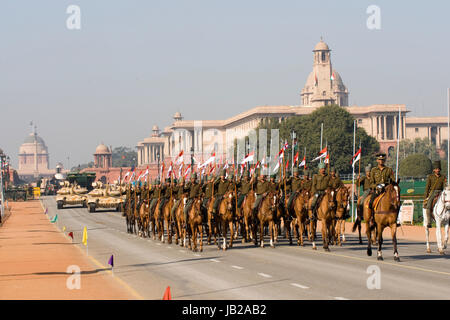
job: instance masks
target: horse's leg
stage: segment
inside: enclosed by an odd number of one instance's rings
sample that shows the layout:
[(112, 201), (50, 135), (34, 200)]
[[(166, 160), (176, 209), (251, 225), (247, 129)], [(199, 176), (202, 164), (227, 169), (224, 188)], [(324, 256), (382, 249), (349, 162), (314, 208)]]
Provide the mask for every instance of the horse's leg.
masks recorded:
[(445, 254), (444, 253), (442, 245), (441, 225), (441, 220), (438, 218), (434, 220), (436, 220), (436, 238), (437, 242), (438, 250), (441, 255)]
[(231, 220), (229, 223), (230, 235), (229, 249), (230, 248), (232, 248), (234, 236), (235, 236), (235, 232), (234, 228), (235, 228), (234, 224)]
[(222, 228), (222, 239), (223, 243), (222, 245), (222, 249), (224, 252), (227, 248), (226, 238), (227, 236), (228, 231), (227, 228), (227, 224), (224, 217), (223, 216), (221, 228)]
[(397, 226), (396, 222), (391, 225), (391, 232), (393, 244), (394, 254), (394, 260), (398, 262), (400, 261), (400, 260), (397, 248), (397, 237), (396, 239)]
[(199, 234), (200, 248), (200, 252), (204, 251), (203, 250), (203, 226), (201, 223), (198, 228), (199, 230)]
[(276, 232), (274, 235), (275, 230), (274, 229), (274, 225), (277, 225), (272, 221), (270, 221), (269, 224), (270, 246), (273, 248), (275, 248), (274, 239), (275, 241)]
[(260, 221), (260, 244), (261, 248), (264, 248), (264, 238), (263, 240), (264, 234), (264, 222), (262, 221)]
[(322, 219), (322, 233), (323, 247), (325, 251), (329, 251), (329, 238), (328, 225), (326, 221), (326, 219)]
[(312, 248), (313, 250), (317, 250), (316, 244), (315, 241), (316, 232), (317, 220), (312, 221), (311, 219), (310, 226), (310, 239), (312, 243)]
[(425, 231), (426, 237), (426, 245), (427, 249), (426, 251), (427, 253), (431, 253), (432, 252), (430, 247), (429, 240), (429, 229), (426, 224), (425, 222), (424, 224)]
[(368, 241), (367, 254), (368, 256), (372, 256), (372, 232), (374, 232), (370, 229), (370, 225), (368, 221), (366, 221), (366, 234)]
[[(383, 260), (382, 253), (382, 246), (383, 240), (382, 235), (383, 229), (380, 224), (380, 226), (377, 227), (377, 233), (378, 245), (377, 260)], [(377, 224), (378, 226), (378, 223)]]
[(449, 221), (447, 221), (444, 228), (444, 235), (445, 239), (443, 243), (443, 249), (446, 249), (447, 247), (448, 240), (449, 234), (448, 236), (449, 226)]
[(346, 242), (345, 237), (345, 220), (343, 219), (341, 220), (342, 230), (342, 242), (346, 243), (344, 242)]

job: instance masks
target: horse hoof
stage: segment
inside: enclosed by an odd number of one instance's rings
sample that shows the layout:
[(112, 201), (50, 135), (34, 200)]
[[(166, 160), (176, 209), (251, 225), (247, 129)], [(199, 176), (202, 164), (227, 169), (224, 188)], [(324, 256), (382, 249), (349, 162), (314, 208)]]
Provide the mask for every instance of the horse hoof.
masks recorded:
[(317, 250), (317, 247), (314, 247), (311, 249), (316, 250)]
[(344, 245), (341, 243), (339, 243), (339, 246), (342, 247)]
[(431, 249), (428, 248), (426, 251), (428, 253), (432, 253)]
[(400, 262), (400, 258), (395, 256), (394, 257), (394, 261), (399, 262)]
[(383, 257), (381, 256), (379, 256), (378, 255), (377, 260), (382, 261), (383, 261)]
[(444, 251), (442, 250), (439, 251), (440, 255), (445, 255)]
[(363, 243), (360, 239), (359, 244), (363, 244)]
[(324, 248), (324, 249), (326, 252), (330, 252), (330, 249), (328, 248)]
[(371, 249), (367, 249), (367, 254), (368, 256), (372, 256), (372, 250)]

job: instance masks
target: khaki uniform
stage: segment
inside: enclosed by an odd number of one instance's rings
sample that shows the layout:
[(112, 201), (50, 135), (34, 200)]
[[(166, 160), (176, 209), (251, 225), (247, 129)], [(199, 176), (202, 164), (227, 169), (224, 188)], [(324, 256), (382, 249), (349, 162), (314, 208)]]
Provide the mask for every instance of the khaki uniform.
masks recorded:
[(433, 173), (427, 176), (427, 183), (425, 189), (425, 199), (427, 199), (426, 203), (424, 206), (424, 208), (432, 210), (432, 204), (434, 197), (444, 189), (446, 184), (446, 177), (440, 174), (437, 176)]

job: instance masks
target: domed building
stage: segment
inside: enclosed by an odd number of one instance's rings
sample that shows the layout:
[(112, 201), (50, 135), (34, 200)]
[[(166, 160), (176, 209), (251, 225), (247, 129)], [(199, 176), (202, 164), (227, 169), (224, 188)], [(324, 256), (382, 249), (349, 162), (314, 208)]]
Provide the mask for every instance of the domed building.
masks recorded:
[(17, 171), (20, 179), (26, 181), (30, 181), (41, 176), (42, 177), (50, 177), (55, 174), (55, 170), (51, 170), (49, 167), (49, 156), (48, 149), (43, 139), (39, 137), (36, 131), (36, 127), (35, 126), (33, 132), (28, 135), (19, 149), (18, 160), (19, 162)]
[(95, 151), (94, 156), (94, 166), (97, 168), (102, 168), (107, 169), (112, 166), (112, 153), (110, 149), (105, 145), (102, 143), (98, 145)]
[(321, 39), (319, 43), (315, 47), (313, 51), (314, 62), (313, 63), (313, 70), (308, 77), (305, 85), (301, 92), (301, 105), (304, 106), (318, 107), (326, 105), (336, 104), (340, 106), (348, 106), (348, 90), (344, 84), (338, 72), (332, 68), (331, 57), (329, 46)]

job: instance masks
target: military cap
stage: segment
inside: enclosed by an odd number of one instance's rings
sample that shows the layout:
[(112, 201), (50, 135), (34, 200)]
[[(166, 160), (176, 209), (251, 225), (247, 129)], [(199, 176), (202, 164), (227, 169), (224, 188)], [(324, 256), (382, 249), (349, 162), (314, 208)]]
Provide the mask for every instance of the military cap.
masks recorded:
[(173, 179), (173, 183), (177, 184), (175, 183), (177, 183), (177, 179), (175, 179), (177, 178)]
[(435, 161), (433, 163), (433, 170), (436, 169), (441, 169), (441, 161), (439, 160)]
[(180, 183), (184, 183), (185, 180), (184, 177), (182, 177), (177, 181)]
[(371, 164), (369, 164), (365, 167), (365, 171), (367, 172), (370, 172), (372, 167)]
[(234, 175), (233, 173), (230, 173), (228, 176), (229, 179), (233, 179)]
[(192, 173), (190, 176), (192, 180), (192, 178), (196, 179), (197, 178), (197, 174), (195, 173)]
[(160, 180), (158, 179), (156, 179), (155, 182), (155, 184), (160, 184)]
[(299, 171), (300, 170), (296, 167), (294, 167), (293, 172), (294, 173), (298, 173)]
[(336, 169), (333, 167), (331, 167), (330, 170), (330, 172), (335, 172), (336, 174)]
[(166, 182), (170, 182), (170, 178), (166, 178), (165, 181)]
[(249, 177), (249, 172), (247, 171), (245, 171), (243, 175), (245, 177)]
[(220, 176), (226, 176), (226, 170), (222, 169), (220, 173)]
[(376, 155), (376, 159), (379, 160), (386, 160), (386, 154), (384, 153), (379, 153), (377, 154)]
[(212, 175), (208, 175), (207, 178), (208, 181), (210, 181), (214, 178), (213, 177)]
[(272, 179), (276, 179), (277, 174), (276, 176), (276, 174), (273, 174), (269, 177)]
[(325, 163), (319, 163), (318, 168), (320, 169), (324, 169), (326, 167)]

